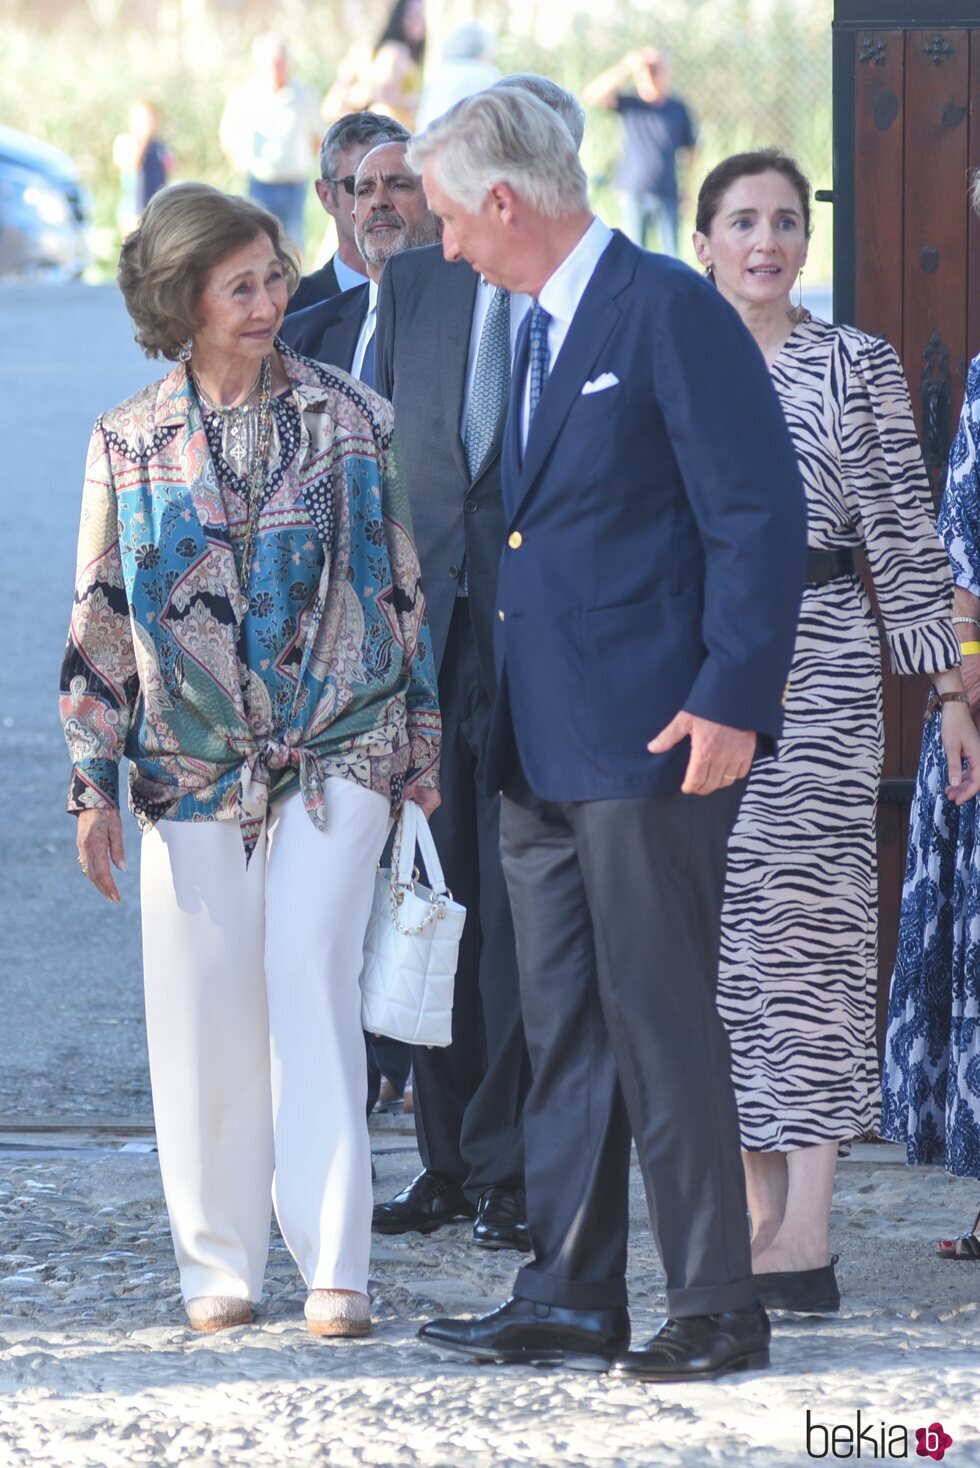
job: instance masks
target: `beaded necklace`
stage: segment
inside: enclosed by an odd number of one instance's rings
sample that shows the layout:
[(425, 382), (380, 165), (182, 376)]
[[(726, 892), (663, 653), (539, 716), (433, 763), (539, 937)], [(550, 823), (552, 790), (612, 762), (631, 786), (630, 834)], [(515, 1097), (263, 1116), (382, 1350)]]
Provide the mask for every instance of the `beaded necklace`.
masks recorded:
[[(246, 591), (250, 578), (255, 539), (266, 483), (273, 416), (271, 404), (272, 370), (270, 357), (265, 357), (262, 362), (255, 380), (243, 403), (230, 407), (217, 404), (205, 393), (196, 377), (191, 373), (195, 389), (205, 412), (218, 415), (222, 422), (222, 455), (246, 486), (247, 518), (242, 551), (242, 560), (239, 580), (242, 591)], [(259, 392), (258, 403), (253, 405), (250, 401), (257, 388)]]

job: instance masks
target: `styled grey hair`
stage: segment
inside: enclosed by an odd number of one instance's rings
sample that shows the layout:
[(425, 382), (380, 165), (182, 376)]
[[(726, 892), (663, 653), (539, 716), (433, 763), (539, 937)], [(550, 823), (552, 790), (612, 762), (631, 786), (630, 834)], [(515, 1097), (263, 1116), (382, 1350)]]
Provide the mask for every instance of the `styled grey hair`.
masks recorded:
[(319, 160), (321, 179), (335, 178), (340, 154), (352, 146), (368, 144), (373, 147), (389, 142), (407, 142), (411, 135), (407, 128), (395, 119), (366, 110), (347, 114), (332, 125), (323, 138), (320, 149)]
[(585, 109), (577, 97), (547, 77), (536, 73), (519, 73), (506, 76), (493, 84), (491, 90), (501, 87), (518, 87), (535, 96), (553, 110), (567, 126), (577, 150), (581, 147), (584, 136), (586, 117)]
[(490, 187), (504, 182), (522, 199), (546, 217), (558, 218), (588, 206), (588, 182), (568, 129), (553, 110), (525, 89), (499, 85), (461, 101), (409, 143), (406, 155), (408, 165), (418, 174), (429, 161), (444, 192), (470, 213), (480, 213)]

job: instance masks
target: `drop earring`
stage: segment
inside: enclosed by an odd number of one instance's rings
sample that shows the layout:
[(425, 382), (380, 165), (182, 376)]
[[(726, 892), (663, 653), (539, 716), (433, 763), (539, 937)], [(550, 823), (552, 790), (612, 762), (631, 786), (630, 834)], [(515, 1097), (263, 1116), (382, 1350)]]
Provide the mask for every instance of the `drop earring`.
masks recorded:
[(803, 271), (801, 267), (797, 280), (797, 300), (795, 305), (791, 309), (790, 314), (790, 318), (794, 325), (800, 324), (806, 321), (810, 318), (810, 313), (804, 306), (802, 300), (802, 283)]
[(192, 357), (193, 339), (189, 338), (180, 349), (178, 356), (179, 361), (183, 363), (189, 363)]
[(715, 274), (713, 265), (709, 263), (704, 268), (704, 273), (706, 277), (710, 282), (715, 283)]

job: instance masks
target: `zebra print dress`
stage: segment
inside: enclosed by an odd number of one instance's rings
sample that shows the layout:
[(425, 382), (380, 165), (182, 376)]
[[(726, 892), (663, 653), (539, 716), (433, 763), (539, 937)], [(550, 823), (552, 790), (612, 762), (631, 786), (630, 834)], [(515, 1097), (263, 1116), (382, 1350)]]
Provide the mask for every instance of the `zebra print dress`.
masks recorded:
[[(848, 1142), (870, 1130), (877, 1115), (879, 1090), (875, 1035), (877, 943), (875, 813), (883, 750), (879, 639), (869, 597), (859, 577), (847, 577), (805, 590), (787, 697), (785, 729), (776, 758), (754, 766), (731, 841), (722, 929), (719, 1006), (729, 1037), (744, 1150), (784, 1151), (830, 1141)], [(959, 664), (958, 641), (951, 620), (952, 585), (947, 559), (935, 532), (928, 488), (900, 361), (890, 346), (855, 330), (809, 319), (795, 328), (772, 368), (807, 492), (810, 547), (864, 549), (871, 569), (892, 670), (904, 674), (935, 672)]]

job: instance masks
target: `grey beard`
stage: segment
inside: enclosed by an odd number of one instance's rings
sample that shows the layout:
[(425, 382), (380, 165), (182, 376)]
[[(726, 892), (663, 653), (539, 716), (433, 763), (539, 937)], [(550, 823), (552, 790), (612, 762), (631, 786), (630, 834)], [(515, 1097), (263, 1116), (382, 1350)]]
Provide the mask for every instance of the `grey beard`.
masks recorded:
[(405, 250), (438, 243), (438, 230), (435, 220), (431, 219), (415, 225), (404, 224), (400, 232), (387, 243), (379, 246), (373, 243), (367, 231), (362, 231), (356, 241), (360, 253), (368, 265), (383, 264), (392, 255)]

